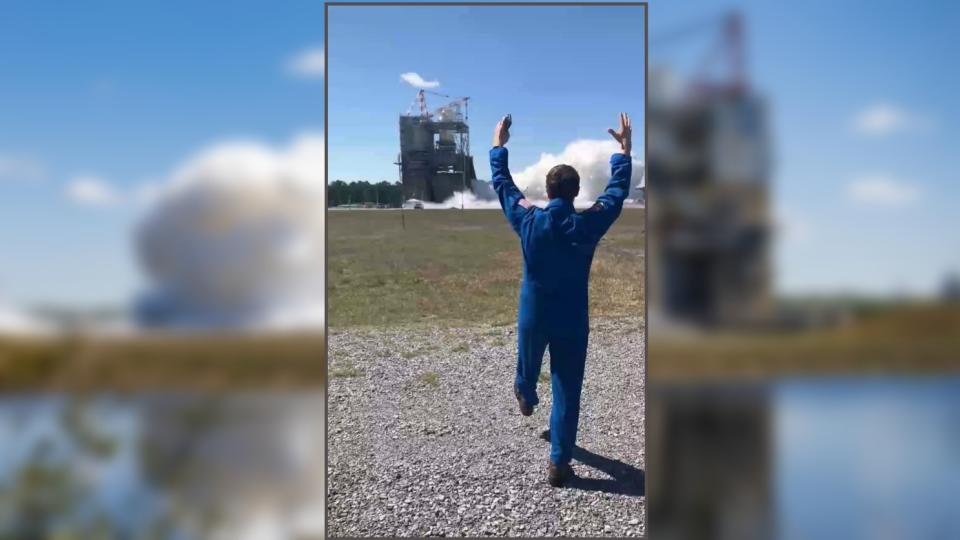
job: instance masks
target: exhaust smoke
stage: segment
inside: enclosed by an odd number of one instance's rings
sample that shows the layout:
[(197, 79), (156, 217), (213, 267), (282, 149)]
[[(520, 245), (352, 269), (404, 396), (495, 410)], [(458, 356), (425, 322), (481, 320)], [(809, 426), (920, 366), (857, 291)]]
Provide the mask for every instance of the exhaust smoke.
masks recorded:
[[(537, 162), (513, 173), (514, 182), (534, 204), (541, 206), (546, 203), (547, 199), (545, 187), (546, 175), (553, 166), (563, 163), (574, 167), (581, 176), (581, 190), (575, 201), (575, 206), (582, 207), (590, 206), (603, 191), (610, 178), (610, 156), (621, 149), (615, 141), (581, 139), (568, 144), (560, 154), (543, 153)], [(489, 183), (477, 180), (475, 193), (465, 193), (457, 192), (442, 203), (425, 203), (425, 208), (444, 209), (461, 207), (474, 209), (499, 208), (499, 202)], [(642, 160), (634, 156), (629, 198), (636, 199), (643, 184), (644, 168)]]
[[(620, 150), (619, 144), (611, 140), (594, 140), (582, 139), (569, 143), (559, 155), (543, 153), (536, 163), (514, 174), (515, 184), (532, 200), (546, 200), (545, 181), (548, 172), (554, 165), (567, 164), (576, 169), (580, 176), (581, 182), (580, 192), (575, 202), (578, 206), (591, 204), (602, 193), (610, 178), (610, 156)], [(644, 171), (642, 161), (634, 156), (629, 199), (633, 198), (643, 178)]]
[(309, 134), (297, 138), (286, 148), (276, 149), (254, 141), (237, 141), (220, 144), (200, 153), (178, 169), (156, 193), (135, 235), (138, 259), (150, 281), (150, 289), (137, 300), (135, 312), (141, 325), (180, 328), (292, 329), (322, 327), (324, 313), (324, 234), (325, 190), (323, 137)]

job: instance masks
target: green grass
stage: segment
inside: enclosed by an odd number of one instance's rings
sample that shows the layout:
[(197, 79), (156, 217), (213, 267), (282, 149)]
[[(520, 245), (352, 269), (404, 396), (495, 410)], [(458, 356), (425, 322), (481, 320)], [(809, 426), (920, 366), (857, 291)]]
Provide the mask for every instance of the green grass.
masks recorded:
[[(518, 240), (499, 210), (445, 211), (405, 211), (402, 223), (400, 211), (341, 211), (328, 213), (328, 319), (330, 328), (428, 326), (509, 326), (515, 324), (517, 297), (522, 270)], [(602, 242), (594, 261), (591, 283), (592, 313), (597, 316), (641, 315), (643, 303), (643, 255), (644, 209), (627, 208)]]
[(353, 378), (362, 376), (363, 372), (359, 369), (352, 365), (343, 365), (345, 366), (331, 367), (329, 370), (329, 376), (331, 379), (340, 378)]
[(419, 358), (426, 353), (432, 352), (437, 350), (437, 345), (426, 345), (415, 349), (407, 350), (402, 351), (400, 354), (402, 358), (407, 359)]
[(423, 373), (418, 377), (418, 381), (423, 384), (432, 387), (439, 387), (439, 375), (435, 372), (429, 371)]

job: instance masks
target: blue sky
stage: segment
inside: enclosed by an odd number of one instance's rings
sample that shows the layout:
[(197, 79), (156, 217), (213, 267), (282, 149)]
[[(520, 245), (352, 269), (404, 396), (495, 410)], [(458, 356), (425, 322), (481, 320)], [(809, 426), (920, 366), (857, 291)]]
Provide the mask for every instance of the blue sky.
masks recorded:
[[(451, 96), (470, 96), (471, 147), (480, 178), (490, 177), (486, 157), (494, 124), (504, 113), (512, 113), (515, 126), (510, 144), (512, 166), (533, 164), (542, 152), (558, 153), (569, 143), (580, 138), (607, 139), (606, 128), (616, 128), (620, 110), (629, 112), (638, 126), (642, 125), (644, 96), (644, 8), (635, 6), (538, 6), (534, 7), (462, 6), (413, 7), (331, 6), (328, 45), (329, 131), (330, 179), (397, 181), (398, 116), (407, 110), (418, 90), (400, 79), (401, 73), (414, 72), (426, 80), (441, 83), (434, 90)], [(449, 100), (427, 94), (427, 104), (432, 110)], [(635, 148), (642, 149), (642, 130), (638, 128)]]
[[(122, 194), (160, 177), (212, 142), (243, 136), (282, 146), (300, 131), (323, 128), (323, 79), (290, 72), (290, 60), (323, 44), (323, 5), (319, 2), (169, 2), (152, 4), (108, 1), (82, 3), (5, 1), (0, 16), (0, 297), (23, 303), (52, 302), (82, 305), (127, 302), (139, 279), (131, 248), (130, 227), (139, 213), (134, 204), (90, 204), (104, 197), (70, 195), (68, 189), (79, 175), (95, 176)], [(960, 267), (957, 166), (960, 78), (957, 68), (959, 8), (947, 1), (911, 7), (891, 2), (806, 2), (787, 5), (754, 0), (737, 4), (746, 16), (750, 80), (770, 101), (775, 142), (774, 203), (785, 212), (786, 231), (776, 245), (777, 282), (782, 290), (933, 290), (947, 269)], [(612, 75), (622, 63), (623, 20), (593, 22), (589, 11), (546, 23), (541, 7), (505, 20), (496, 7), (471, 11), (450, 27), (436, 30), (448, 38), (411, 45), (420, 35), (366, 12), (378, 34), (364, 34), (360, 16), (338, 36), (337, 24), (350, 24), (346, 7), (339, 23), (331, 17), (331, 101), (344, 104), (344, 123), (331, 114), (331, 150), (341, 145), (330, 167), (357, 167), (355, 174), (385, 174), (395, 180), (395, 170), (342, 143), (352, 132), (366, 144), (396, 145), (396, 117), (412, 100), (416, 91), (398, 79), (407, 70), (441, 82), (440, 92), (472, 96), (473, 153), (482, 157), (495, 118), (504, 111), (515, 114), (514, 164), (528, 163), (578, 137), (602, 138), (627, 94)], [(731, 3), (708, 0), (681, 3), (653, 1), (650, 6), (651, 60), (682, 61), (655, 45), (657, 33), (730, 8)], [(562, 53), (542, 36), (551, 24), (564, 39)], [(414, 17), (418, 25), (428, 25), (433, 16)], [(689, 59), (705, 47), (691, 43)], [(487, 175), (481, 158), (477, 172)]]

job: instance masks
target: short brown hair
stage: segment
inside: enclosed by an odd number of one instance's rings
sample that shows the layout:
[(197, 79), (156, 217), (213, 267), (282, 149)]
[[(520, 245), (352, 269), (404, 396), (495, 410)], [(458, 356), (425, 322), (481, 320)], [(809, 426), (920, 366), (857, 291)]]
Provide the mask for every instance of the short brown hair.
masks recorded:
[(559, 198), (572, 201), (579, 192), (580, 180), (578, 172), (571, 166), (564, 164), (560, 164), (551, 168), (546, 177), (546, 188), (547, 194), (549, 199)]

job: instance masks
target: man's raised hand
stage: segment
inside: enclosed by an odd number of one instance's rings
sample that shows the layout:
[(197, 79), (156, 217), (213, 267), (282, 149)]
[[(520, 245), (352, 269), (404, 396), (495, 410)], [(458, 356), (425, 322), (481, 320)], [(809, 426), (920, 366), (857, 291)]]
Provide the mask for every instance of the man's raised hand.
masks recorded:
[(504, 146), (508, 142), (510, 134), (508, 133), (512, 123), (512, 118), (510, 114), (507, 114), (499, 121), (495, 128), (493, 138), (493, 146), (496, 147)]
[(608, 128), (608, 132), (621, 146), (622, 150), (625, 155), (629, 156), (632, 148), (632, 126), (629, 116), (625, 113), (620, 113), (620, 131), (618, 132)]

